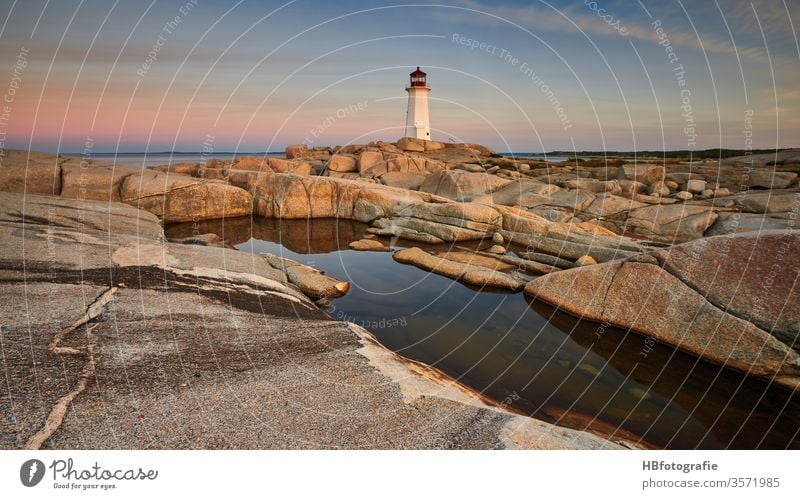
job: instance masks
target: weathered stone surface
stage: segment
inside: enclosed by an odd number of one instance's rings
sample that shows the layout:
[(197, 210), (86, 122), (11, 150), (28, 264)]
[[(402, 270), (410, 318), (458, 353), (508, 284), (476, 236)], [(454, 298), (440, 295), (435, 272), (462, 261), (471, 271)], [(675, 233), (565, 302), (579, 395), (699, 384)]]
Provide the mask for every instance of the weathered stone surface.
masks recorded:
[(703, 175), (698, 173), (686, 172), (671, 172), (666, 175), (667, 181), (676, 184), (673, 190), (677, 189), (678, 186), (685, 184), (689, 180), (695, 179), (702, 180), (704, 179)]
[(428, 176), (421, 186), (420, 191), (431, 193), (458, 201), (469, 201), (490, 193), (508, 184), (510, 180), (504, 180), (493, 175), (460, 171), (437, 171)]
[(255, 189), (254, 213), (269, 218), (295, 219), (302, 218), (324, 218), (337, 217), (365, 222), (371, 222), (379, 218), (391, 217), (409, 205), (424, 202), (432, 201), (435, 197), (428, 194), (350, 180), (313, 176), (305, 177), (282, 174), (268, 174)]
[(797, 173), (791, 172), (770, 171), (758, 170), (752, 170), (749, 175), (749, 186), (757, 188), (778, 189), (782, 189), (787, 188), (795, 182), (798, 177)]
[(398, 148), (404, 151), (420, 152), (424, 152), (425, 148), (424, 141), (408, 137), (404, 137), (399, 139), (396, 145)]
[(553, 273), (537, 278), (526, 285), (525, 292), (532, 297), (545, 301), (579, 317), (630, 329), (703, 358), (711, 362), (754, 375), (765, 377), (794, 388), (800, 385), (800, 356), (768, 333), (745, 320), (735, 317), (716, 307), (693, 289), (660, 267), (652, 264), (617, 261)]
[(683, 186), (684, 190), (694, 194), (698, 194), (705, 190), (706, 186), (706, 181), (697, 179), (689, 179)]
[(562, 189), (556, 185), (544, 183), (536, 180), (526, 179), (519, 179), (508, 183), (495, 191), (491, 195), (484, 198), (479, 198), (474, 201), (479, 202), (492, 202), (496, 204), (508, 206), (520, 206), (529, 207), (536, 206), (526, 202), (527, 199), (533, 199), (544, 200), (554, 193)]
[(349, 248), (354, 250), (365, 251), (390, 251), (390, 248), (386, 247), (379, 241), (375, 239), (362, 239), (349, 243)]
[(61, 191), (61, 164), (68, 160), (78, 164), (78, 159), (61, 158), (53, 154), (31, 152), (16, 150), (4, 150), (5, 157), (0, 157), (0, 190), (12, 192), (23, 192), (59, 195)]
[(610, 194), (598, 194), (592, 202), (582, 212), (597, 216), (605, 217), (619, 213), (626, 212), (639, 208), (647, 206), (645, 203), (641, 203), (628, 198), (617, 196)]
[(375, 221), (374, 226), (379, 229), (378, 235), (392, 235), (406, 239), (421, 242), (433, 243), (466, 241), (484, 239), (488, 234), (484, 231), (480, 231), (413, 217), (396, 217), (392, 218), (382, 218)]
[(203, 180), (185, 176), (168, 174), (152, 171), (126, 177), (123, 181), (120, 194), (123, 202), (151, 212), (166, 222), (179, 222), (249, 215), (252, 211), (253, 201), (252, 195), (243, 189), (223, 183)]
[(207, 246), (225, 247), (225, 241), (219, 235), (212, 233), (208, 233), (204, 234), (200, 234), (181, 238), (168, 238), (169, 242), (173, 243), (188, 244)]
[(753, 167), (768, 167), (778, 165), (800, 164), (800, 149), (790, 149), (786, 150), (771, 153), (747, 155), (723, 159), (722, 165), (731, 165)]
[(665, 171), (663, 166), (654, 164), (638, 163), (640, 164), (632, 165), (627, 164), (622, 167), (622, 171), (625, 179), (637, 181), (648, 185), (660, 181), (664, 180)]
[[(452, 168), (454, 169), (461, 170), (469, 172), (478, 173), (486, 173), (487, 171), (481, 165), (473, 163), (458, 163)], [(488, 173), (493, 173), (492, 171)], [(496, 171), (498, 170), (493, 170)]]
[(435, 151), (440, 150), (445, 148), (445, 144), (440, 142), (429, 140), (425, 140), (423, 144), (426, 152), (429, 151)]
[(522, 257), (527, 260), (529, 260), (561, 269), (575, 268), (578, 265), (573, 261), (545, 253), (533, 251), (523, 253)]
[(85, 200), (64, 199), (54, 196), (0, 192), (0, 224), (21, 224), (46, 226), (54, 234), (61, 230), (66, 230), (75, 237), (79, 237), (81, 229), (95, 231), (99, 234), (108, 234), (137, 236), (162, 242), (164, 235), (163, 230), (156, 215), (140, 210), (126, 204), (101, 202)]
[(535, 214), (544, 218), (549, 221), (563, 223), (568, 222), (573, 219), (575, 214), (570, 210), (545, 206), (538, 206), (529, 209), (529, 213)]
[(301, 158), (308, 156), (309, 150), (306, 144), (296, 144), (294, 145), (290, 145), (285, 148), (285, 154), (287, 159)]
[(263, 156), (243, 156), (237, 158), (235, 162), (231, 166), (232, 169), (241, 170), (260, 172), (258, 171), (272, 171), (270, 164), (270, 159), (274, 159), (286, 164), (290, 164), (288, 161), (277, 158), (271, 158)]
[(536, 215), (510, 207), (494, 207), (503, 214), (503, 228), (500, 232), (507, 241), (546, 253), (573, 260), (585, 255), (590, 255), (598, 261), (606, 261), (631, 256), (644, 250), (639, 244), (626, 238), (610, 235), (609, 231), (600, 228), (593, 224), (580, 225), (554, 223)]
[(328, 163), (328, 167), (331, 171), (342, 172), (354, 172), (358, 171), (357, 163), (356, 159), (352, 156), (338, 154), (334, 154), (330, 159)]
[(289, 259), (266, 253), (260, 255), (274, 268), (283, 272), (290, 283), (296, 286), (302, 292), (306, 295), (314, 299), (333, 298), (344, 295), (350, 289), (350, 282), (342, 281), (326, 275), (321, 271)]
[(683, 242), (702, 237), (704, 233), (717, 219), (718, 215), (712, 211), (710, 207), (684, 204), (668, 205), (669, 206), (656, 205), (639, 208), (629, 213), (627, 220), (627, 229), (632, 232), (641, 234), (661, 241), (672, 242)]
[(413, 217), (484, 232), (489, 232), (500, 227), (502, 223), (502, 215), (491, 206), (474, 203), (417, 203), (409, 206), (399, 211), (397, 215)]
[(501, 271), (506, 271), (514, 269), (515, 265), (505, 262), (499, 255), (485, 251), (475, 251), (464, 248), (457, 247), (456, 249), (439, 253), (435, 255), (453, 262), (463, 263), (494, 270)]
[[(200, 176), (200, 172), (204, 167), (202, 163), (184, 162), (177, 162), (164, 165), (155, 166), (150, 168), (151, 169), (168, 173), (182, 174), (192, 176)], [(213, 158), (205, 168), (215, 170), (224, 168), (218, 164), (216, 160)], [(83, 170), (93, 169), (98, 167), (105, 168), (109, 168), (116, 166), (111, 164), (99, 164), (93, 163), (88, 169), (84, 166)], [(135, 168), (137, 173), (142, 171), (142, 167), (123, 167), (117, 164), (116, 168)], [(66, 161), (65, 165), (71, 163)], [(78, 165), (72, 164), (73, 167)]]
[(607, 192), (613, 194), (622, 194), (622, 186), (615, 180), (600, 180), (588, 178), (577, 178), (558, 183), (563, 187), (581, 190), (594, 193), (603, 193)]
[(554, 193), (547, 199), (542, 204), (549, 206), (553, 206), (565, 208), (575, 211), (582, 211), (586, 209), (594, 202), (596, 195), (577, 190), (561, 190)]
[(460, 262), (455, 262), (438, 256), (432, 255), (418, 248), (407, 248), (393, 254), (393, 258), (400, 263), (412, 264), (426, 270), (452, 278), (474, 286), (485, 286), (516, 290), (522, 289), (524, 281), (518, 278), (487, 268)]
[(743, 232), (773, 230), (800, 230), (800, 222), (791, 219), (787, 217), (783, 218), (775, 217), (767, 215), (746, 213), (731, 213), (723, 212), (718, 214), (719, 218), (704, 234), (706, 237)]
[(584, 255), (576, 260), (575, 263), (579, 266), (583, 266), (594, 265), (598, 263), (592, 257), (588, 255)]
[(748, 321), (774, 336), (789, 346), (800, 350), (800, 306), (800, 288), (797, 284), (800, 276), (800, 262), (796, 259), (800, 252), (800, 232), (782, 230), (766, 231), (707, 238), (676, 246), (658, 253), (665, 269), (700, 293), (711, 303), (730, 314)]
[[(287, 160), (279, 158), (274, 158), (268, 158), (269, 168), (273, 171), (279, 173), (293, 173), (299, 175), (310, 175), (313, 169), (307, 161), (297, 159), (295, 160)], [(264, 171), (267, 169), (263, 168), (258, 171)]]
[(69, 198), (104, 201), (121, 201), (120, 192), (123, 180), (130, 175), (142, 173), (142, 169), (137, 167), (131, 167), (107, 165), (93, 165), (88, 168), (72, 162), (68, 162), (62, 165), (61, 196)]
[(502, 255), (506, 253), (506, 248), (501, 245), (494, 245), (487, 249), (486, 252), (498, 255)]
[(753, 191), (735, 194), (719, 200), (724, 203), (732, 201), (738, 209), (746, 213), (772, 213), (789, 212), (793, 210), (797, 210), (800, 205), (800, 191), (794, 191), (790, 190), (780, 191), (771, 190), (766, 192)]
[(688, 191), (680, 191), (675, 194), (675, 198), (680, 199), (678, 200), (686, 201), (690, 200), (694, 197), (692, 193)]
[(380, 182), (383, 184), (388, 186), (411, 190), (418, 190), (427, 177), (427, 175), (422, 173), (406, 172), (388, 172), (380, 176)]
[(376, 167), (381, 165), (385, 165), (383, 154), (379, 151), (375, 151), (365, 150), (360, 153), (358, 161), (358, 166), (359, 172), (363, 174)]
[(647, 189), (647, 193), (651, 194), (655, 193), (662, 197), (668, 196), (671, 192), (669, 187), (662, 181), (658, 181), (649, 185)]
[(678, 202), (678, 200), (674, 198), (656, 197), (658, 196), (639, 194), (632, 194), (631, 198), (635, 201), (653, 205), (654, 204), (660, 204), (664, 205), (669, 204), (674, 204)]
[(302, 175), (306, 176), (314, 174), (314, 167), (310, 163), (303, 161), (304, 162), (299, 162), (294, 165), (290, 171), (294, 175)]

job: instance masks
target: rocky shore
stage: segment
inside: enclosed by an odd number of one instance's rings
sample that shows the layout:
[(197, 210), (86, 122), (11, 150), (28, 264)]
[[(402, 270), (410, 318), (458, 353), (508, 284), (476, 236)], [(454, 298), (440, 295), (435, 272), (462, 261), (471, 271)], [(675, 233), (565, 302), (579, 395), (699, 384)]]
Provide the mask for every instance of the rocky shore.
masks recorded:
[(800, 150), (702, 163), (591, 159), (566, 163), (503, 157), (480, 145), (406, 140), (331, 148), (287, 147), (286, 157), (244, 157), (201, 164), (180, 163), (143, 169), (25, 151), (8, 151), (0, 170), (3, 239), (4, 341), (13, 376), (9, 399), (3, 399), (3, 446), (100, 447), (481, 447), (594, 448), (617, 445), (587, 433), (568, 430), (510, 413), (439, 372), (384, 350), (367, 331), (330, 320), (315, 306), (347, 292), (348, 283), (275, 255), (252, 255), (225, 248), (226, 242), (200, 233), (179, 242), (166, 242), (161, 224), (253, 215), (279, 219), (342, 218), (371, 225), (354, 250), (387, 251), (394, 237), (421, 245), (396, 252), (393, 258), (474, 285), (521, 291), (578, 317), (630, 330), (720, 365), (796, 390), (800, 380), (797, 274)]

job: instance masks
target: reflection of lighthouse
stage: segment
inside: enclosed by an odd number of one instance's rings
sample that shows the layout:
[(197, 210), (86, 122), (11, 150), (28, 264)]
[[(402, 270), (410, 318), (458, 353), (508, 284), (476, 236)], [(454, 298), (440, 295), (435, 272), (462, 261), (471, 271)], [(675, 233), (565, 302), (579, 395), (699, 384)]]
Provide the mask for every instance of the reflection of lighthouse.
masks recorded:
[(430, 90), (426, 80), (426, 73), (422, 71), (418, 68), (410, 74), (410, 82), (406, 89), (409, 94), (405, 136), (427, 140), (431, 140), (428, 104), (428, 94)]

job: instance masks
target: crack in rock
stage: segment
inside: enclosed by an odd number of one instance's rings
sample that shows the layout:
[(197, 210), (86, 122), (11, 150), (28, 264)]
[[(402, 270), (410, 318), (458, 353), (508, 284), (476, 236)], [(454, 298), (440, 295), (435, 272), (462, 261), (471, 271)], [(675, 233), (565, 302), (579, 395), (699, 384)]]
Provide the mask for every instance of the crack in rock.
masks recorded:
[(59, 345), (67, 335), (98, 317), (103, 313), (105, 307), (112, 299), (114, 293), (120, 288), (112, 286), (102, 294), (89, 306), (84, 314), (69, 326), (58, 332), (48, 346), (48, 350), (55, 354), (85, 356), (86, 362), (83, 367), (78, 381), (72, 389), (55, 403), (45, 421), (43, 427), (28, 440), (24, 447), (27, 450), (38, 450), (61, 426), (71, 403), (84, 390), (95, 373), (94, 347), (96, 343), (96, 336), (91, 333), (97, 324), (87, 326), (87, 345), (83, 347), (63, 347)]

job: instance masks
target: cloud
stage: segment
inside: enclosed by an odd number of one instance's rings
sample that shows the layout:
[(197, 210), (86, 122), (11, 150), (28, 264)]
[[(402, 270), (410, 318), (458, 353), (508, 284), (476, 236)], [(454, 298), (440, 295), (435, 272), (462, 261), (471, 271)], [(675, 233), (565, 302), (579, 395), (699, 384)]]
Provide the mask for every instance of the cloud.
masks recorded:
[[(575, 33), (576, 27), (588, 35), (594, 35), (633, 39), (650, 43), (659, 43), (658, 38), (653, 28), (648, 24), (632, 23), (624, 17), (631, 9), (619, 9), (619, 16), (611, 6), (604, 14), (609, 14), (620, 21), (620, 25), (626, 28), (629, 35), (624, 37), (599, 16), (581, 4), (577, 7), (571, 7), (559, 10), (545, 6), (518, 6), (483, 3), (477, 0), (457, 0), (458, 4), (465, 8), (488, 13), (530, 29), (553, 32)], [(684, 47), (713, 54), (735, 55), (738, 49), (739, 56), (743, 58), (763, 61), (766, 55), (762, 48), (740, 45), (734, 46), (728, 38), (719, 38), (704, 34), (699, 38), (694, 32), (680, 30), (669, 27), (665, 21), (663, 26), (673, 46)], [(495, 23), (501, 21), (483, 16), (469, 16), (468, 21), (480, 20), (484, 22)], [(769, 19), (773, 19), (778, 15), (770, 8)], [(786, 13), (783, 11), (784, 24), (788, 24), (785, 20)], [(749, 19), (753, 20), (751, 10)], [(642, 9), (641, 15), (646, 16)]]

